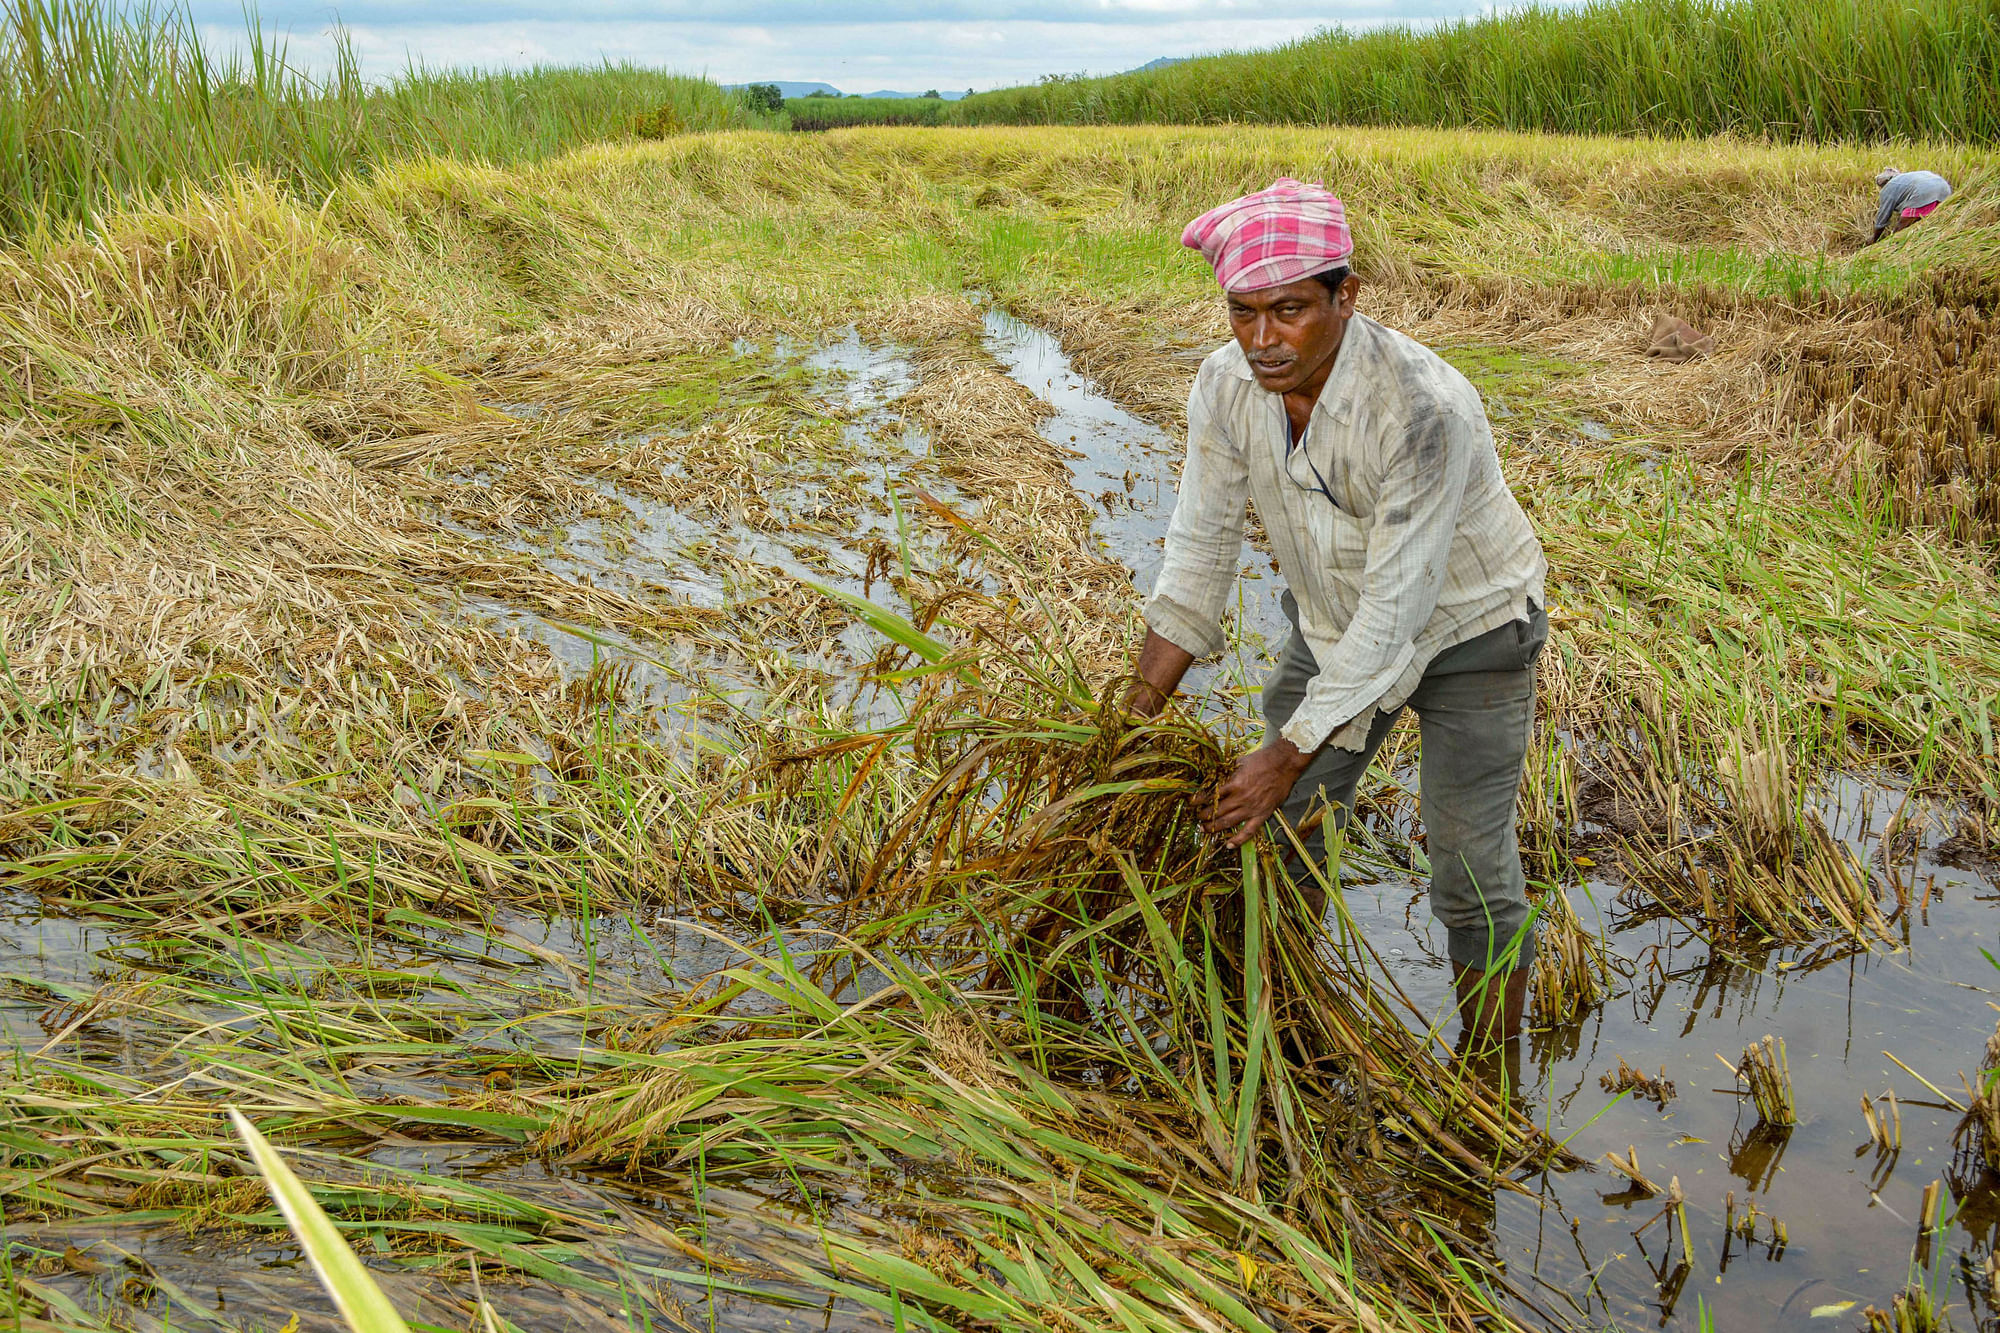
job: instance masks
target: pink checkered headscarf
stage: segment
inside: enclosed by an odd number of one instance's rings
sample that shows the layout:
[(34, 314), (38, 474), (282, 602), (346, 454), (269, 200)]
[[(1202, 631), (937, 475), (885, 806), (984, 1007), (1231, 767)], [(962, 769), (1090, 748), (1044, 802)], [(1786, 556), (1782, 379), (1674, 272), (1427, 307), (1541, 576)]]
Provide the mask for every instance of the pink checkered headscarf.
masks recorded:
[(1215, 270), (1219, 285), (1228, 292), (1247, 292), (1290, 283), (1347, 262), (1354, 248), (1341, 201), (1319, 184), (1304, 184), (1287, 176), (1261, 190), (1216, 207), (1187, 224), (1181, 244), (1199, 250)]

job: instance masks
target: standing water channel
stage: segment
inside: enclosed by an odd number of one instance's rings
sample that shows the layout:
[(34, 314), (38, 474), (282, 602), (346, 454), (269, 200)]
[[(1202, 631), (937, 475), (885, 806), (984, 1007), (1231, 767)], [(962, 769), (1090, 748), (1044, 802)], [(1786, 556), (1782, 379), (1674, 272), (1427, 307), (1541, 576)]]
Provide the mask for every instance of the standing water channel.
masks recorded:
[[(1589, 881), (1567, 890), (1585, 926), (1604, 936), (1617, 972), (1613, 994), (1579, 1025), (1531, 1037), (1522, 1082), (1536, 1119), (1586, 1161), (1635, 1151), (1645, 1176), (1684, 1190), (1689, 1236), (1653, 1221), (1663, 1207), (1602, 1166), (1527, 1180), (1528, 1193), (1501, 1193), (1483, 1227), (1506, 1270), (1536, 1301), (1589, 1327), (1697, 1329), (1704, 1311), (1716, 1329), (1802, 1330), (1859, 1327), (1865, 1306), (1884, 1308), (1913, 1281), (1989, 1328), (1998, 1320), (1980, 1274), (2000, 1242), (2000, 1182), (1953, 1142), (1965, 1096), (1960, 1071), (1972, 1072), (1996, 1015), (2000, 976), (1992, 959), (2000, 890), (1980, 866), (1957, 865), (1935, 826), (1895, 866), (1926, 906), (1895, 921), (1897, 940), (1870, 951), (1804, 946), (1734, 957), (1670, 918), (1648, 920), (1619, 909), (1617, 885)], [(997, 311), (987, 316), (987, 346), (1010, 374), (1055, 409), (1043, 433), (1073, 451), (1077, 490), (1099, 507), (1097, 530), (1107, 553), (1130, 567), (1142, 593), (1156, 575), (1175, 492), (1179, 442), (1116, 405), (1073, 369), (1054, 337)], [(1371, 863), (1376, 880), (1348, 866), (1345, 904), (1406, 994), (1445, 1024), (1451, 987), (1442, 931), (1431, 922), (1422, 879)], [(1287, 632), (1270, 563), (1245, 542), (1235, 658), (1189, 680), (1211, 714), (1251, 724), (1256, 683)], [(1881, 866), (1883, 832), (1904, 801), (1893, 778), (1831, 781), (1816, 802), (1825, 824), (1863, 866)], [(1763, 1130), (1727, 1066), (1768, 1033), (1786, 1042), (1800, 1122), (1787, 1133)], [(1901, 1151), (1876, 1152), (1859, 1105), (1892, 1089), (1901, 1108)], [(1674, 1086), (1664, 1103), (1607, 1091), (1598, 1081), (1622, 1061)], [(1940, 1181), (1942, 1231), (1920, 1236), (1922, 1199)], [(1749, 1240), (1724, 1226), (1755, 1212)], [(1414, 791), (1416, 772), (1391, 777)]]

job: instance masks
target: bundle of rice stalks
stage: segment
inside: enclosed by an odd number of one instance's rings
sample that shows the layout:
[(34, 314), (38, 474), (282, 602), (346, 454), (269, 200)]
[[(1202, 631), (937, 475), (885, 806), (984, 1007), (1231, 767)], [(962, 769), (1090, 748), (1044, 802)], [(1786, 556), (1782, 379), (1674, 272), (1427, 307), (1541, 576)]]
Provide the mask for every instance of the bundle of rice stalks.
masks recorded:
[(1583, 924), (1565, 891), (1554, 886), (1537, 898), (1539, 935), (1530, 985), (1530, 1000), (1534, 1024), (1538, 1027), (1573, 1023), (1596, 1006), (1610, 993), (1612, 972), (1610, 958), (1602, 939)]
[[(1092, 685), (1063, 656), (1017, 656), (981, 636), (982, 660), (878, 611), (875, 618), (919, 664), (897, 674), (928, 682), (904, 721), (874, 742), (873, 752), (896, 755), (846, 779), (842, 808), (870, 789), (900, 793), (901, 805), (849, 902), (830, 904), (819, 916), (865, 943), (921, 948), (939, 968), (976, 973), (987, 987), (1006, 986), (1064, 1046), (1081, 1029), (1116, 1034), (1122, 1077), (1186, 1098), (1235, 1181), (1253, 1183), (1266, 1151), (1276, 1152), (1298, 1191), (1310, 1145), (1373, 1156), (1384, 1152), (1383, 1127), (1412, 1138), (1390, 1154), (1454, 1177), (1487, 1180), (1495, 1164), (1547, 1150), (1547, 1141), (1487, 1091), (1453, 1075), (1389, 1000), (1356, 944), (1337, 949), (1300, 908), (1303, 887), (1285, 876), (1273, 843), (1230, 854), (1202, 833), (1189, 803), (1229, 769), (1230, 759), (1198, 724), (1177, 713), (1141, 721), (1115, 703), (1123, 681)], [(843, 809), (781, 808), (762, 794), (779, 784), (754, 780), (745, 786), (775, 826), (806, 818), (839, 822)], [(778, 767), (794, 769), (853, 755), (858, 737), (784, 755)], [(935, 775), (911, 791), (908, 765)]]
[(1776, 1127), (1792, 1126), (1797, 1123), (1790, 1071), (1783, 1041), (1768, 1034), (1760, 1042), (1748, 1045), (1735, 1071), (1738, 1079), (1746, 1082), (1761, 1123)]
[(1609, 750), (1594, 775), (1589, 814), (1618, 831), (1627, 882), (1673, 915), (1699, 922), (1713, 937), (1804, 941), (1835, 933), (1862, 945), (1889, 938), (1873, 881), (1812, 808), (1782, 744), (1755, 745), (1740, 732), (1730, 736), (1718, 759), (1714, 787), (1700, 781), (1684, 719), (1665, 711), (1657, 692), (1641, 695), (1648, 731), (1644, 746)]
[[(1079, 1160), (1087, 1182), (1103, 1172), (1070, 1138), (1198, 1186), (1204, 1216), (1236, 1217), (1246, 1201), (1274, 1210), (1313, 1244), (1346, 1249), (1365, 1282), (1459, 1298), (1431, 1285), (1435, 1252), (1399, 1237), (1441, 1231), (1437, 1209), (1510, 1184), (1514, 1167), (1568, 1159), (1494, 1087), (1453, 1067), (1359, 941), (1328, 939), (1268, 840), (1231, 853), (1202, 833), (1189, 803), (1228, 770), (1231, 758), (1201, 726), (1177, 712), (1146, 721), (1122, 710), (1123, 680), (1093, 682), (1066, 652), (1015, 650), (1032, 639), (1019, 613), (967, 588), (922, 628), (874, 606), (853, 608), (893, 642), (878, 677), (900, 689), (905, 717), (882, 731), (766, 735), (763, 752), (703, 820), (734, 814), (741, 840), (705, 886), (689, 875), (690, 898), (735, 901), (762, 882), (799, 883), (803, 828), (844, 851), (846, 893), (826, 892), (791, 931), (826, 928), (851, 946), (798, 957), (782, 988), (732, 972), (732, 994), (764, 993), (815, 1023), (784, 1035), (751, 1019), (731, 1031), (777, 1060), (858, 1070), (803, 1102), (758, 1091), (755, 1112), (675, 1052), (635, 1082), (632, 1069), (584, 1081), (545, 1144), (578, 1162), (671, 1164), (714, 1148), (746, 1115), (777, 1137), (775, 1115), (876, 1144), (863, 1155), (931, 1161), (960, 1141), (955, 1161), (1066, 1178), (1060, 1163)], [(1087, 1215), (1119, 1216), (1128, 1167), (1103, 1178)], [(1116, 1261), (1072, 1236), (1087, 1265), (1117, 1275), (1153, 1251), (1127, 1246)], [(845, 1036), (849, 1016), (907, 1009), (893, 1032)], [(789, 1077), (766, 1071), (742, 1088), (796, 1087)], [(996, 1251), (991, 1235), (971, 1228), (962, 1237), (981, 1254)], [(723, 1008), (700, 1007), (684, 1023), (723, 1022)]]
[(1864, 1310), (1867, 1333), (1949, 1333), (1951, 1326), (1945, 1309), (1922, 1283), (1914, 1283), (1893, 1297), (1890, 1309), (1886, 1311), (1871, 1305)]

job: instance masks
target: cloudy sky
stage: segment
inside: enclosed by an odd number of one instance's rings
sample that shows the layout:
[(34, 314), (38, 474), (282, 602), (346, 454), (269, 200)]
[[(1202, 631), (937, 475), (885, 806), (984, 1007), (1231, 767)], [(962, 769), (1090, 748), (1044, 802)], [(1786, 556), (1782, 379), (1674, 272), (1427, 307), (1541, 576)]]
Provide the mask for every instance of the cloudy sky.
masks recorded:
[[(449, 0), (435, 4), (420, 0), (252, 0), (266, 33), (287, 34), (293, 59), (312, 66), (324, 63), (335, 19), (344, 26), (370, 75), (393, 75), (411, 56), (431, 65), (503, 66), (624, 60), (706, 75), (724, 83), (760, 80), (825, 80), (846, 91), (988, 88), (1033, 81), (1045, 73), (1115, 73), (1155, 58), (1275, 45), (1338, 23), (1358, 28), (1394, 21), (1426, 22), (1492, 8), (1472, 0), (937, 0)], [(241, 0), (193, 0), (193, 15), (212, 44), (226, 47), (244, 28)]]

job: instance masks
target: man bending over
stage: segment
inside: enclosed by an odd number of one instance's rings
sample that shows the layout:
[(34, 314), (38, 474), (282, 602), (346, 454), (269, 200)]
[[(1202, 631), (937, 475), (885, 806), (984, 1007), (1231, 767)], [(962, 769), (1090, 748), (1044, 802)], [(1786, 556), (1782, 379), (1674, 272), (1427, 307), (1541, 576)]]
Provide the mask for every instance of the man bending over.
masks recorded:
[[(1362, 774), (1405, 706), (1421, 721), (1421, 796), (1432, 874), (1431, 909), (1444, 926), (1466, 1035), (1509, 1038), (1519, 1033), (1534, 943), (1516, 832), (1516, 798), (1533, 722), (1536, 658), (1546, 638), (1543, 551), (1503, 478), (1481, 400), (1466, 379), (1428, 349), (1354, 311), (1359, 283), (1347, 266), (1353, 249), (1341, 202), (1322, 188), (1283, 178), (1267, 189), (1220, 206), (1187, 225), (1182, 243), (1203, 252), (1225, 294), (1235, 340), (1205, 359), (1190, 395), (1186, 460), (1138, 660), (1132, 707), (1149, 716), (1165, 705), (1194, 659), (1223, 649), (1222, 622), (1244, 533), (1247, 500), (1253, 499), (1288, 587), (1282, 601), (1293, 630), (1262, 696), (1266, 737), (1213, 792), (1202, 814), (1207, 831), (1240, 847), (1276, 812), (1298, 830), (1315, 814), (1344, 827)], [(1305, 839), (1310, 856), (1325, 865), (1324, 825)]]

